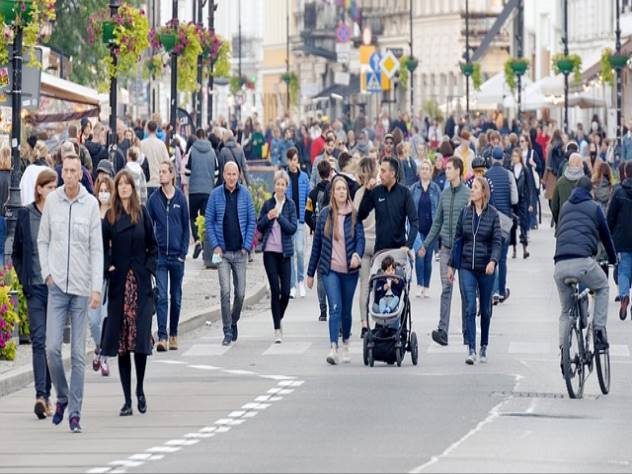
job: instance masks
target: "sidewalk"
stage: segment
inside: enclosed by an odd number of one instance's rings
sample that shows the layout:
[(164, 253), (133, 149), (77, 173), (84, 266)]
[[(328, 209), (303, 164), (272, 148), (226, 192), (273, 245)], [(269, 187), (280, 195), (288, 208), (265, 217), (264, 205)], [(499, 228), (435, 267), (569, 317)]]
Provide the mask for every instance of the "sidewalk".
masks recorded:
[[(214, 323), (220, 319), (220, 294), (217, 270), (204, 268), (202, 256), (195, 261), (189, 256), (186, 263), (183, 290), (182, 310), (179, 328), (181, 334), (192, 331), (208, 322)], [(0, 397), (16, 391), (33, 382), (32, 365), (32, 353), (30, 345), (19, 345), (15, 361), (0, 361)], [(254, 261), (248, 264), (244, 309), (256, 303), (266, 295), (268, 285), (261, 254), (254, 254)], [(90, 369), (94, 345), (88, 329), (87, 344), (86, 370)], [(64, 363), (68, 369), (70, 362), (70, 344), (63, 344), (63, 351)], [(157, 333), (157, 323), (154, 315), (152, 333)], [(231, 291), (231, 298), (235, 294)]]

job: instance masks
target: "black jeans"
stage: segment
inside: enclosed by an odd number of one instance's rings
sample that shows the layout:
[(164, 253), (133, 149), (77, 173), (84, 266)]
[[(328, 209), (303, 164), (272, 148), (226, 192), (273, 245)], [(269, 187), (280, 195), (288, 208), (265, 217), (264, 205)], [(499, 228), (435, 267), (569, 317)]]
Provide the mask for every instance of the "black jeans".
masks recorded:
[(291, 259), (278, 252), (264, 252), (263, 257), (264, 265), (271, 289), (271, 308), (275, 330), (280, 329), (280, 324), (289, 302), (290, 294)]
[(197, 193), (189, 195), (190, 224), (194, 241), (197, 242), (199, 239), (197, 227), (195, 222), (198, 215), (198, 211), (201, 215), (204, 215), (206, 210), (209, 194), (200, 194)]
[(33, 285), (27, 298), (30, 332), (32, 343), (32, 359), (36, 396), (49, 399), (51, 390), (51, 379), (47, 363), (46, 350), (46, 323), (48, 292), (46, 285)]

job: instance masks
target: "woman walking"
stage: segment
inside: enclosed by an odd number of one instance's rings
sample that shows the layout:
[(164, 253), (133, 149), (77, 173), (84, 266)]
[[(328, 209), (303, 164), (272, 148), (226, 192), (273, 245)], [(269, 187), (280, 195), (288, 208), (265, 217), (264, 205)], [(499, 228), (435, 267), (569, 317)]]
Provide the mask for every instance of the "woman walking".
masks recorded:
[(48, 290), (47, 286), (42, 278), (38, 252), (37, 239), (41, 217), (48, 194), (55, 191), (57, 183), (57, 175), (52, 169), (44, 169), (38, 176), (35, 183), (35, 201), (19, 209), (13, 245), (12, 261), (27, 301), (30, 333), (32, 345), (32, 360), (36, 400), (34, 408), (34, 412), (38, 419), (43, 419), (53, 414), (54, 410), (50, 401), (51, 381), (47, 363), (46, 350), (46, 323), (48, 295)]
[(594, 167), (592, 179), (593, 183), (593, 193), (594, 199), (600, 206), (606, 215), (613, 192), (612, 172), (610, 166), (602, 161), (598, 161)]
[[(432, 164), (427, 159), (421, 163), (419, 170), (419, 179), (411, 188), (411, 192), (417, 211), (419, 218), (419, 236), (418, 241), (419, 245), (424, 241), (430, 230), (440, 198), (441, 191), (438, 185), (432, 181)], [(433, 252), (431, 247), (422, 258), (416, 254), (415, 266), (417, 281), (417, 292), (415, 296), (429, 298), (429, 288), (432, 271), (432, 258)]]
[[(102, 376), (109, 376), (109, 366), (106, 356), (101, 355), (101, 338), (103, 321), (107, 314), (106, 284), (104, 283), (102, 294), (104, 298), (103, 305), (96, 309), (88, 309), (90, 331), (95, 345), (95, 351), (92, 364), (93, 371), (101, 371)], [(96, 196), (99, 202), (100, 215), (103, 222), (109, 209), (114, 189), (114, 182), (108, 175), (101, 173), (97, 179), (95, 184)]]
[[(363, 338), (368, 330), (368, 320), (367, 316), (370, 272), (371, 268), (371, 260), (374, 254), (375, 238), (375, 211), (373, 210), (366, 219), (362, 222), (365, 239), (365, 249), (359, 275), (359, 301), (361, 320), (361, 338)], [(371, 178), (376, 178), (376, 166), (375, 161), (370, 158), (363, 158), (360, 162), (358, 168), (358, 182), (361, 186), (357, 191), (354, 197), (353, 203), (355, 211), (357, 212), (363, 197), (366, 190), (366, 185)]]
[(532, 208), (529, 212), (529, 229), (537, 229), (538, 226), (540, 185), (540, 177), (544, 170), (544, 164), (538, 154), (535, 150), (529, 133), (525, 132), (520, 136), (519, 144), (522, 155), (523, 163), (525, 165), (530, 169), (534, 180), (535, 192), (531, 197), (530, 207)]
[(308, 270), (307, 287), (312, 289), (314, 281), (314, 276), (318, 267), (320, 277), (322, 275), (329, 305), (329, 329), (331, 348), (326, 360), (330, 365), (338, 364), (338, 342), (341, 323), (343, 344), (342, 359), (344, 363), (350, 362), (349, 339), (351, 334), (353, 298), (358, 279), (358, 274), (365, 246), (365, 240), (362, 224), (357, 218), (350, 196), (349, 188), (346, 179), (342, 176), (336, 176), (331, 183), (332, 194), (329, 206), (324, 208), (320, 213), (314, 237)]
[[(512, 166), (514, 178), (517, 186), (519, 199), (518, 204), (518, 223), (520, 230), (519, 240), (523, 247), (523, 259), (529, 258), (528, 246), (529, 216), (533, 209), (533, 196), (537, 193), (532, 168), (524, 163), (522, 152), (517, 148), (512, 151)], [(516, 247), (515, 234), (514, 232), (513, 249), (513, 256), (515, 259), (516, 253)]]
[(147, 408), (143, 385), (147, 359), (152, 352), (153, 342), (151, 334), (152, 316), (155, 312), (151, 279), (156, 273), (157, 254), (158, 250), (150, 217), (148, 211), (140, 204), (133, 177), (127, 170), (122, 170), (117, 175), (114, 182), (114, 192), (109, 210), (103, 223), (103, 234), (105, 266), (109, 282), (108, 301), (108, 316), (104, 323), (101, 350), (102, 355), (110, 357), (118, 355), (118, 364), (125, 401), (119, 416), (132, 416), (131, 387), (131, 358), (130, 353), (134, 351), (134, 358), (137, 382), (136, 391), (139, 412), (145, 413)]
[(483, 363), (487, 362), (487, 350), (489, 342), (489, 331), (492, 313), (492, 298), (495, 270), (501, 253), (502, 241), (498, 212), (494, 207), (489, 205), (490, 189), (486, 179), (482, 177), (475, 177), (472, 185), (470, 205), (465, 207), (458, 220), (455, 237), (455, 242), (449, 264), (448, 273), (448, 280), (453, 283), (455, 267), (459, 269), (459, 274), (465, 306), (466, 334), (468, 353), (466, 364), (473, 365), (476, 359), (476, 334), (477, 294), (480, 299), (480, 318), (481, 332), (479, 361)]
[(297, 217), (294, 203), (286, 197), (286, 192), (289, 185), (289, 177), (285, 171), (276, 171), (274, 178), (275, 192), (272, 198), (264, 203), (259, 216), (257, 226), (262, 235), (263, 260), (271, 291), (271, 309), (274, 327), (274, 343), (282, 343), (282, 327), (281, 323), (290, 299), (291, 261), (294, 252), (293, 237), (297, 230)]

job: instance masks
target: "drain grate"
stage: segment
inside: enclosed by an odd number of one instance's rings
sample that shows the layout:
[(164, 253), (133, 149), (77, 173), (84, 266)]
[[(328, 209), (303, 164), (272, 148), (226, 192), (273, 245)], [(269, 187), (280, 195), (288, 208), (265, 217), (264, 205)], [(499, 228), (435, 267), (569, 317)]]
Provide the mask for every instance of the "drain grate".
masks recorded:
[(533, 398), (556, 399), (562, 399), (566, 398), (563, 394), (557, 393), (540, 392), (520, 391), (492, 391), (492, 396), (508, 397), (521, 398)]
[(499, 416), (506, 417), (523, 417), (527, 418), (550, 419), (557, 419), (576, 420), (591, 419), (592, 417), (577, 415), (565, 415), (543, 414), (534, 413), (516, 412), (505, 412), (499, 414)]

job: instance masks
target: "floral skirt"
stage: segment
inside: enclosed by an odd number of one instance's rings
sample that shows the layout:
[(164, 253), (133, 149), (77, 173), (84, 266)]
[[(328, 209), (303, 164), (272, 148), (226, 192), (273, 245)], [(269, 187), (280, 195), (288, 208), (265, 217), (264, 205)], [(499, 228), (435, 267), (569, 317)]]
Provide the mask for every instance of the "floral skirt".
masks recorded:
[(138, 284), (136, 278), (132, 269), (130, 269), (127, 274), (124, 288), (123, 315), (119, 341), (119, 354), (123, 354), (134, 351), (136, 346), (137, 329), (138, 293)]

